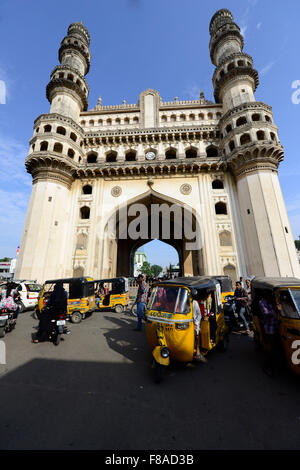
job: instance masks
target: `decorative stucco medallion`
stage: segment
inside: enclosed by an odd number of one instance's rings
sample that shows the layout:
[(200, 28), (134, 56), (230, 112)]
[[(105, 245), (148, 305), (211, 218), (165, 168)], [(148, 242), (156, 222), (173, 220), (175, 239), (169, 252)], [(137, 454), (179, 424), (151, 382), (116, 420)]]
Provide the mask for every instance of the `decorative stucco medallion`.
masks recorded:
[(121, 195), (122, 191), (122, 188), (119, 186), (115, 186), (111, 189), (111, 193), (113, 197), (117, 197)]
[(187, 195), (191, 193), (192, 189), (191, 185), (187, 183), (180, 185), (180, 190), (182, 194)]

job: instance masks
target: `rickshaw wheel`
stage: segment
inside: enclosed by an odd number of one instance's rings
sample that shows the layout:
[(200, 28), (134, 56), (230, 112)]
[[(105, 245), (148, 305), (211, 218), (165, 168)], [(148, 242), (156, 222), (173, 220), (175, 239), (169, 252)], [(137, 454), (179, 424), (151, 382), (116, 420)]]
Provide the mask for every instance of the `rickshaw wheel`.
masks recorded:
[(71, 318), (72, 323), (77, 324), (79, 324), (81, 322), (82, 318), (81, 313), (77, 311), (72, 313)]
[(120, 304), (119, 304), (115, 306), (115, 312), (119, 314), (123, 312), (124, 309), (122, 305)]

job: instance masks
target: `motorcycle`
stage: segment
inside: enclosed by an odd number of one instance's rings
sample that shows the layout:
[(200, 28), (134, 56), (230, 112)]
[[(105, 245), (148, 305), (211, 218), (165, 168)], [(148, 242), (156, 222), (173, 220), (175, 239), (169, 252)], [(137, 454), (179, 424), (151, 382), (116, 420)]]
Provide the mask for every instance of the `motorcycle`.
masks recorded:
[[(232, 296), (233, 295), (229, 295), (225, 297), (224, 310), (224, 315), (226, 324), (230, 331), (240, 331), (245, 329), (245, 326), (242, 320), (237, 311), (236, 304), (236, 297)], [(252, 318), (249, 314), (247, 307), (246, 309), (245, 316), (248, 323), (251, 330), (252, 328)]]
[(14, 313), (13, 311), (8, 309), (9, 308), (1, 308), (0, 311), (0, 338), (4, 337), (6, 333), (12, 331), (15, 327), (16, 325), (16, 321), (13, 317)]
[(66, 314), (59, 314), (57, 319), (51, 319), (51, 325), (50, 334), (49, 336), (55, 345), (59, 345), (61, 339), (61, 335), (65, 332), (64, 331), (66, 323)]

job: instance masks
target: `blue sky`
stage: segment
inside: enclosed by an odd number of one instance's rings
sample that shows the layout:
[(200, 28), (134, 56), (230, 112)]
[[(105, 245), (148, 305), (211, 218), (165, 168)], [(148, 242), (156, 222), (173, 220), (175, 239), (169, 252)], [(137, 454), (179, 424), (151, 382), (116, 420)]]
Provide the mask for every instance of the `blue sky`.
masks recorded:
[[(36, 0), (0, 0), (0, 78), (6, 85), (6, 104), (0, 104), (0, 193), (1, 202), (0, 223), (0, 256), (14, 256), (21, 237), (28, 202), (31, 190), (31, 176), (26, 173), (24, 163), (32, 133), (34, 118), (49, 111), (49, 104), (45, 95), (45, 90), (51, 71), (58, 63), (58, 49), (70, 23), (81, 20), (90, 32), (92, 61), (90, 71), (86, 78), (90, 87), (89, 108), (95, 107), (100, 94), (104, 105), (122, 103), (123, 98), (129, 103), (137, 103), (139, 93), (148, 88), (158, 89), (163, 100), (172, 100), (176, 95), (180, 99), (197, 99), (201, 87), (207, 99), (213, 100), (213, 89), (211, 80), (214, 69), (209, 57), (209, 22), (216, 10), (224, 7), (231, 10), (245, 37), (244, 51), (253, 57), (255, 67), (259, 72), (260, 84), (256, 92), (256, 98), (273, 106), (274, 119), (279, 129), (279, 136), (285, 150), (285, 159), (280, 167), (279, 176), (294, 235), (297, 239), (300, 234), (300, 202), (299, 179), (300, 173), (298, 144), (300, 105), (292, 102), (292, 83), (300, 79), (300, 63), (298, 53), (300, 0), (85, 0), (53, 0), (47, 4)], [(167, 248), (158, 248), (155, 242), (152, 249), (145, 249), (151, 262), (167, 264), (177, 260)]]

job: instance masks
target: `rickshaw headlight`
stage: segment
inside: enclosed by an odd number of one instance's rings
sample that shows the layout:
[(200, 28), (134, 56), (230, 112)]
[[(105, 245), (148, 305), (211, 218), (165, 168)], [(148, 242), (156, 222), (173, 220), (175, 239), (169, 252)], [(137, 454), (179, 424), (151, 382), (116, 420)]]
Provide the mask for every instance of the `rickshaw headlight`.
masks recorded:
[(163, 358), (167, 358), (168, 357), (170, 353), (168, 348), (167, 347), (163, 347), (161, 350), (161, 355)]
[(189, 322), (184, 322), (180, 323), (176, 323), (175, 325), (176, 329), (181, 330), (185, 330), (189, 328)]

